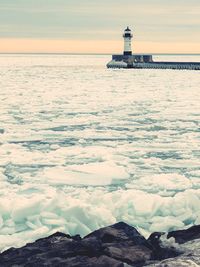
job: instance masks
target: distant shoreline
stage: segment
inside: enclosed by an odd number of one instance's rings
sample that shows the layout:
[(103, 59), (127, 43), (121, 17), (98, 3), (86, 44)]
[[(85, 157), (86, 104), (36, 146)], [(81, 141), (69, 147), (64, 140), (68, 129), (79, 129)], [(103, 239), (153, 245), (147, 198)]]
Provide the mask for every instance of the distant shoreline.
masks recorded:
[[(25, 52), (24, 53), (20, 52), (21, 53), (16, 52), (8, 53), (0, 52), (0, 55), (71, 55), (76, 56), (80, 55), (87, 56), (108, 56), (113, 54), (111, 53), (53, 53), (55, 52), (49, 53), (35, 52), (31, 53)], [(200, 53), (142, 53), (143, 54), (149, 54), (153, 55), (168, 56), (200, 56)], [(135, 53), (136, 55), (141, 53)]]

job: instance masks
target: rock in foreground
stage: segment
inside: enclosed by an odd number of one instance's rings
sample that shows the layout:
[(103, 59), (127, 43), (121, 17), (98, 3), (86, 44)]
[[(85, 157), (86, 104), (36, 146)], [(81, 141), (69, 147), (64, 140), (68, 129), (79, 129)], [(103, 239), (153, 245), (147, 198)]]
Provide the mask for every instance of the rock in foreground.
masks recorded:
[[(196, 226), (187, 230), (168, 232), (168, 239), (163, 237), (163, 233), (153, 233), (147, 241), (135, 228), (121, 222), (111, 226), (105, 227), (93, 232), (84, 238), (77, 236), (72, 237), (62, 233), (57, 233), (45, 238), (40, 239), (21, 248), (16, 249), (12, 248), (0, 254), (0, 266), (5, 267), (38, 267), (42, 266), (65, 267), (101, 267), (156, 266), (199, 266), (200, 262), (199, 258), (200, 252), (200, 240), (198, 239), (200, 235), (200, 227)], [(173, 242), (175, 239), (178, 243)]]

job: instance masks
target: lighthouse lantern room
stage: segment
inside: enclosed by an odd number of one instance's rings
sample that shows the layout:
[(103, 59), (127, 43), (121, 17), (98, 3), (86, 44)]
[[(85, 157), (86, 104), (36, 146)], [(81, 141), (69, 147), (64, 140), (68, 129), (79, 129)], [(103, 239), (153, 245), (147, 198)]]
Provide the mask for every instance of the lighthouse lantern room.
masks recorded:
[(133, 37), (131, 33), (131, 29), (130, 31), (129, 27), (127, 27), (124, 32), (123, 36), (124, 40), (124, 55), (132, 55), (131, 42), (132, 37)]

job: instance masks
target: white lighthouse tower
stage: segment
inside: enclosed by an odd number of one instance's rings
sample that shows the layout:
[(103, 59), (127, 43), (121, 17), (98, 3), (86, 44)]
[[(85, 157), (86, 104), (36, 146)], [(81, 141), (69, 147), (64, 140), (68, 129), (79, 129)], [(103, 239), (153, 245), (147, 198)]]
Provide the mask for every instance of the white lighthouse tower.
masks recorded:
[(132, 37), (133, 37), (131, 33), (131, 29), (130, 31), (129, 27), (127, 27), (124, 32), (123, 36), (124, 40), (124, 55), (132, 55), (131, 42)]

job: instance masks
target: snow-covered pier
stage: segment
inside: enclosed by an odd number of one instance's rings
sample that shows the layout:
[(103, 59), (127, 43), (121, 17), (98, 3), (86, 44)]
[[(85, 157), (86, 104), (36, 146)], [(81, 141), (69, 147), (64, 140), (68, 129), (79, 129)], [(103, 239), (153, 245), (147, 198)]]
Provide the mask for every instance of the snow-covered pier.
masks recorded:
[(107, 68), (125, 68), (146, 69), (168, 69), (187, 70), (200, 70), (200, 62), (173, 62), (153, 61), (153, 59), (152, 55), (142, 54), (132, 54), (131, 43), (132, 36), (131, 31), (128, 27), (127, 27), (124, 32), (123, 36), (124, 40), (124, 53), (120, 55), (112, 55), (112, 60), (107, 64)]

